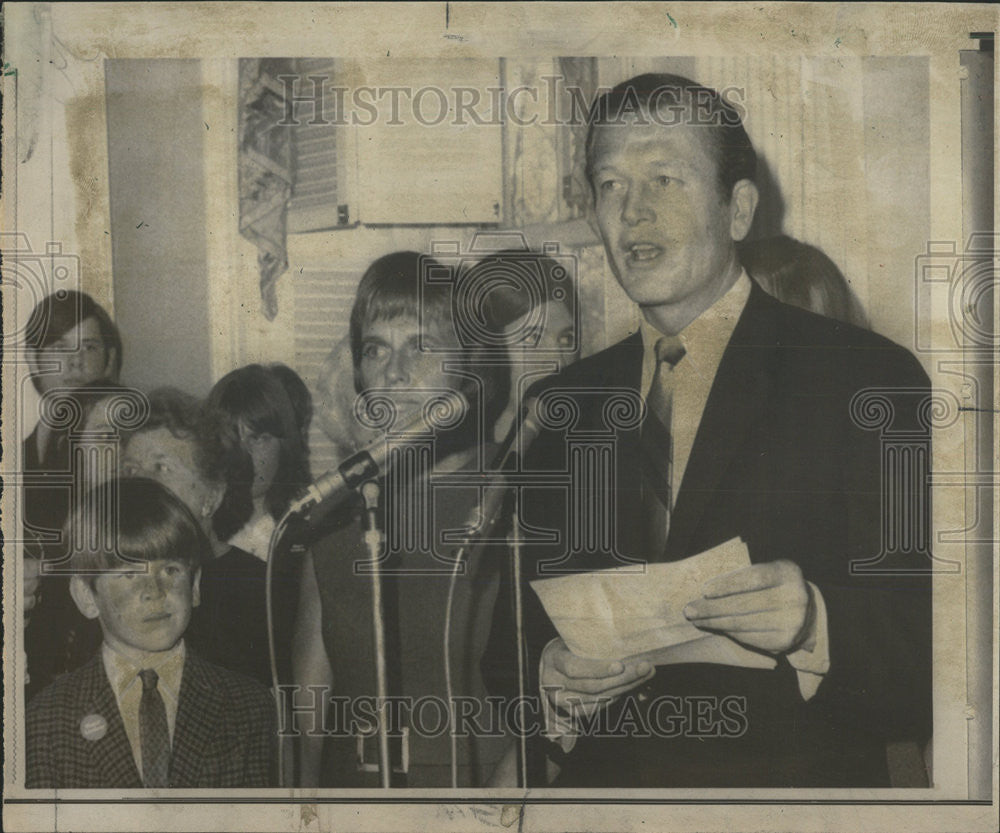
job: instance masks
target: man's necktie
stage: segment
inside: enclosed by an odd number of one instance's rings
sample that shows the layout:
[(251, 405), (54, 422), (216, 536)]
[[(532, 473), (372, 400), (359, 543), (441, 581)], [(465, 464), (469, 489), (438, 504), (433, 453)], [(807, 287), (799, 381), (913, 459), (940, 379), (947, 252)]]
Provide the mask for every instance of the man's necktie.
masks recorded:
[(158, 676), (155, 670), (145, 669), (139, 672), (143, 687), (139, 710), (140, 742), (144, 787), (167, 787), (171, 751), (168, 725), (164, 701), (157, 687)]
[(663, 336), (655, 344), (656, 367), (652, 383), (646, 399), (646, 414), (641, 428), (643, 505), (647, 557), (656, 561), (661, 557), (665, 548), (672, 504), (672, 458), (671, 421), (674, 369), (684, 356), (685, 349), (679, 338)]

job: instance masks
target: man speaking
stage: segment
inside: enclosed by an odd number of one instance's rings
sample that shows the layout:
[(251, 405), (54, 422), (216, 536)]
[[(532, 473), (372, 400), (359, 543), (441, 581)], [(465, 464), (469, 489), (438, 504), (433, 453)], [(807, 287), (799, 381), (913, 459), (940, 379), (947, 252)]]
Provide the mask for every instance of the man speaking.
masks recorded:
[[(885, 472), (880, 434), (857, 418), (856, 397), (877, 389), (897, 424), (927, 436), (916, 410), (929, 393), (929, 379), (909, 352), (876, 335), (781, 303), (766, 295), (740, 266), (736, 245), (750, 230), (758, 200), (755, 152), (736, 111), (715, 92), (675, 75), (643, 75), (625, 82), (596, 100), (590, 113), (586, 160), (597, 222), (615, 277), (642, 313), (639, 332), (541, 382), (532, 392), (542, 406), (553, 392), (572, 405), (573, 421), (549, 419), (524, 460), (527, 471), (572, 474), (569, 488), (527, 487), (520, 503), (522, 529), (558, 531), (548, 543), (527, 533), (523, 551), (524, 691), (542, 698), (528, 780), (568, 787), (889, 786), (885, 746), (892, 740), (927, 741), (931, 727), (930, 553), (912, 542), (926, 541), (926, 479), (917, 468), (899, 505), (884, 505)], [(744, 541), (750, 562), (708, 579), (682, 609), (686, 622), (761, 662), (723, 660), (718, 651), (662, 663), (648, 655), (593, 660), (570, 652), (530, 585), (570, 571), (587, 573), (643, 563), (656, 567), (703, 553), (734, 538)], [(515, 694), (518, 622), (502, 593), (482, 669), (498, 693)], [(614, 474), (603, 479), (571, 465), (576, 439), (614, 435)], [(611, 547), (586, 547), (588, 516), (572, 510), (582, 505), (607, 507), (614, 539)], [(608, 398), (621, 390), (641, 395), (646, 405), (633, 425), (609, 419)], [(885, 530), (898, 531), (909, 545), (886, 540)]]

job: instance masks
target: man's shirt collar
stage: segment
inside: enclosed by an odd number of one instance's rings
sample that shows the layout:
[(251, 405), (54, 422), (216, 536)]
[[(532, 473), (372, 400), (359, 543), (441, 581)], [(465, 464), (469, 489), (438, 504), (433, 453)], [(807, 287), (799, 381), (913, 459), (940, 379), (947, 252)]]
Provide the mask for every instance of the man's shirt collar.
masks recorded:
[[(713, 378), (738, 321), (748, 301), (751, 290), (751, 282), (745, 270), (741, 270), (741, 274), (731, 288), (710, 307), (685, 327), (678, 335), (685, 349), (685, 355), (678, 367), (705, 377)], [(655, 344), (663, 334), (652, 325), (640, 314), (640, 330), (643, 346), (643, 393), (647, 390), (655, 370)]]

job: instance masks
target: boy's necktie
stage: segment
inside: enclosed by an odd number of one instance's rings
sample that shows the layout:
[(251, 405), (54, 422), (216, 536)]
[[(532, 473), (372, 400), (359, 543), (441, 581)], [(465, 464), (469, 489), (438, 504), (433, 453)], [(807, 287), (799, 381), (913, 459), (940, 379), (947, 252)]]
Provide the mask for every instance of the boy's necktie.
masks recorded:
[(672, 501), (672, 452), (671, 425), (674, 370), (686, 353), (680, 338), (663, 336), (655, 344), (656, 368), (650, 389), (646, 398), (646, 411), (641, 430), (643, 486), (643, 505), (647, 558), (659, 561), (665, 549)]
[(144, 787), (167, 787), (171, 752), (168, 725), (164, 701), (157, 687), (158, 676), (155, 670), (145, 668), (139, 672), (143, 687), (139, 710), (140, 742)]

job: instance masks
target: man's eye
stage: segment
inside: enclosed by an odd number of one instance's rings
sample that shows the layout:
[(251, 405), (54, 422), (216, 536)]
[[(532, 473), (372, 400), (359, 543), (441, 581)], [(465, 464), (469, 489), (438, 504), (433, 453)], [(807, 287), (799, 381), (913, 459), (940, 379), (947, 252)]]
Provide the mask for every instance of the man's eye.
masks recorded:
[(613, 179), (606, 179), (599, 182), (599, 189), (604, 192), (612, 192), (620, 189), (621, 185), (620, 181)]
[(666, 187), (671, 185), (675, 180), (671, 177), (666, 175), (660, 175), (655, 178), (656, 184), (661, 187)]
[(164, 567), (164, 571), (168, 576), (175, 577), (184, 573), (184, 567), (180, 564), (169, 564)]
[(373, 360), (380, 358), (384, 355), (384, 349), (382, 345), (370, 343), (363, 346), (362, 357), (366, 359)]

